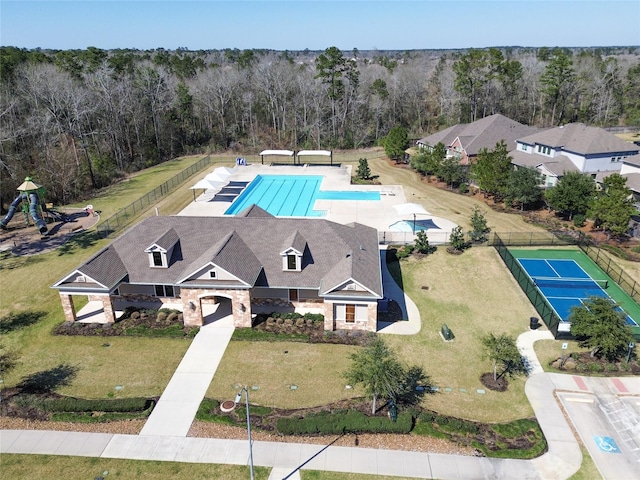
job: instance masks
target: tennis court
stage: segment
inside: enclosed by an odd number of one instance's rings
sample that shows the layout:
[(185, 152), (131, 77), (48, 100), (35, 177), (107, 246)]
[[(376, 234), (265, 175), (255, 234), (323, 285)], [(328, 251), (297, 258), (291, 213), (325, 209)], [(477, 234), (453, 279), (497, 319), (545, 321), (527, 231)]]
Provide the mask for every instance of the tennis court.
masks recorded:
[[(525, 251), (520, 251), (514, 255), (533, 282), (563, 322), (567, 322), (573, 307), (584, 305), (583, 301), (593, 296), (613, 299), (620, 305), (630, 305), (627, 301), (622, 301), (620, 288), (595, 265), (591, 266), (584, 265), (591, 271), (591, 276), (574, 258), (540, 258), (540, 249), (535, 256), (527, 256)], [(639, 324), (634, 320), (627, 309), (619, 309), (625, 312), (627, 323), (634, 328)], [(548, 250), (555, 253), (549, 257), (555, 257), (558, 251)], [(608, 294), (610, 287), (612, 295)], [(571, 252), (572, 256), (577, 252)]]

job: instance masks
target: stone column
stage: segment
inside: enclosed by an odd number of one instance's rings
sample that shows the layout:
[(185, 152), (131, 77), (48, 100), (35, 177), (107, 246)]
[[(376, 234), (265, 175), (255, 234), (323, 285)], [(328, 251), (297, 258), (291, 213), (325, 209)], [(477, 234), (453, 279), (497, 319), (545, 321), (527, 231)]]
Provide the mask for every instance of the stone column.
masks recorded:
[(252, 326), (251, 309), (251, 302), (249, 290), (236, 290), (232, 292), (232, 308), (234, 324), (235, 328), (249, 328)]
[(115, 313), (111, 297), (108, 295), (102, 296), (102, 300), (103, 308), (105, 319), (107, 323), (115, 323)]
[(377, 302), (373, 302), (368, 304), (367, 309), (367, 316), (368, 320), (367, 323), (366, 330), (372, 332), (377, 332)]
[(75, 322), (77, 318), (76, 317), (76, 313), (73, 298), (74, 296), (60, 292), (59, 294), (61, 301), (62, 306), (66, 322)]
[(325, 300), (324, 305), (324, 331), (335, 331), (334, 307), (334, 303)]
[(202, 326), (203, 324), (203, 318), (200, 300), (198, 296), (202, 291), (198, 289), (186, 289), (181, 289), (181, 294), (183, 305), (183, 322), (185, 326), (191, 327)]

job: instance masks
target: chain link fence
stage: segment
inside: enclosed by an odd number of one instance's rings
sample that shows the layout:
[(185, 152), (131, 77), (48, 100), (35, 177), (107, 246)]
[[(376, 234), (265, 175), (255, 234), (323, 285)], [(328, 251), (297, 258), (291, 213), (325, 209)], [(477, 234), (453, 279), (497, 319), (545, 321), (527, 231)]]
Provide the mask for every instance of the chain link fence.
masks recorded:
[(100, 223), (97, 227), (98, 237), (105, 238), (121, 230), (127, 226), (142, 212), (158, 201), (171, 193), (187, 179), (196, 173), (211, 165), (211, 157), (209, 155), (184, 170), (135, 201), (118, 211), (117, 213)]

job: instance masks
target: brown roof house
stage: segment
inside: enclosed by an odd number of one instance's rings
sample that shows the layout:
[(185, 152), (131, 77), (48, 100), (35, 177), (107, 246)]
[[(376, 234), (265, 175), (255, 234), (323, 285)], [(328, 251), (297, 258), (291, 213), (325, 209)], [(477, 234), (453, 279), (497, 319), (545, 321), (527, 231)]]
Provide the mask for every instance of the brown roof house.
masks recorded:
[(377, 301), (382, 298), (382, 277), (376, 229), (357, 223), (342, 225), (322, 219), (278, 218), (253, 205), (237, 217), (222, 217), (156, 216), (143, 220), (90, 259), (53, 285), (59, 292), (67, 322), (78, 320), (72, 297), (79, 295), (88, 297), (89, 301), (100, 302), (107, 322), (115, 322), (118, 311), (130, 305), (170, 304), (182, 309), (185, 326), (201, 326), (206, 322), (207, 310), (224, 302), (237, 327), (251, 327), (253, 311), (311, 311), (325, 314), (325, 330), (344, 329), (377, 330)]
[(423, 149), (431, 149), (438, 143), (443, 143), (447, 149), (447, 157), (456, 157), (460, 159), (461, 164), (466, 165), (473, 163), (481, 149), (486, 148), (490, 150), (494, 149), (497, 143), (504, 141), (508, 149), (514, 147), (517, 139), (539, 131), (539, 129), (521, 124), (500, 114), (495, 114), (468, 124), (458, 124), (417, 141), (417, 145)]
[(544, 187), (553, 187), (566, 172), (576, 172), (589, 173), (598, 181), (613, 173), (621, 173), (621, 167), (626, 162), (637, 162), (638, 154), (640, 147), (632, 143), (624, 141), (601, 128), (588, 126), (581, 123), (574, 123), (543, 131), (517, 140), (516, 150), (509, 153), (514, 165), (537, 168), (542, 174)]

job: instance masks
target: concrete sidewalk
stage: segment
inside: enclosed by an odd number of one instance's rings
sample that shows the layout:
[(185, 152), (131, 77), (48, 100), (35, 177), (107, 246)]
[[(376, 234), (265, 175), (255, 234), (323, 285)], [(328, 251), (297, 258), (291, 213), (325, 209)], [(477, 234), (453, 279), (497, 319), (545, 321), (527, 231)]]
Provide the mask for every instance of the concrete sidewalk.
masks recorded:
[[(452, 480), (491, 479), (524, 479), (565, 480), (581, 467), (582, 455), (578, 442), (554, 395), (555, 390), (584, 392), (585, 388), (610, 390), (640, 396), (640, 383), (635, 379), (613, 379), (597, 380), (575, 376), (543, 373), (532, 346), (536, 340), (551, 338), (551, 334), (545, 330), (524, 332), (517, 340), (518, 348), (528, 360), (532, 373), (525, 386), (525, 391), (548, 442), (548, 452), (533, 460), (500, 459), (418, 452), (273, 442), (253, 442), (254, 465), (272, 468), (269, 480), (283, 479), (298, 480), (300, 468), (337, 472)], [(30, 430), (4, 430), (0, 432), (0, 453), (66, 455), (108, 458), (244, 465), (249, 465), (248, 440), (236, 440), (186, 437), (188, 431), (233, 332), (233, 326), (229, 318), (203, 327), (192, 343), (140, 435), (122, 435)], [(411, 334), (420, 330), (420, 316), (416, 306), (393, 281), (386, 267), (386, 262), (382, 261), (384, 292), (390, 298), (403, 300), (408, 320), (396, 322), (382, 329), (383, 333)], [(385, 252), (381, 251), (383, 261)]]
[(382, 273), (383, 293), (384, 297), (396, 301), (402, 310), (403, 320), (394, 322), (378, 322), (378, 326), (377, 333), (405, 335), (412, 335), (418, 333), (421, 328), (421, 320), (420, 313), (416, 305), (397, 284), (391, 275), (387, 267), (386, 256), (387, 246), (380, 246), (380, 260)]
[(223, 356), (234, 330), (233, 321), (230, 315), (213, 323), (203, 326), (195, 337), (144, 426), (140, 434), (144, 436), (175, 436), (186, 437), (199, 407), (212, 380), (216, 370)]
[[(564, 480), (581, 468), (582, 456), (578, 443), (554, 396), (554, 389), (580, 389), (574, 377), (535, 372), (527, 381), (525, 390), (548, 442), (549, 449), (547, 453), (533, 460), (515, 460), (403, 451), (272, 442), (253, 442), (254, 465), (273, 468), (269, 480), (282, 479), (298, 480), (300, 469), (312, 469), (337, 472), (451, 480), (492, 479), (525, 479)], [(71, 455), (108, 458), (245, 465), (249, 463), (248, 441), (236, 440), (185, 437), (195, 413), (191, 396), (184, 408), (180, 406), (180, 393), (167, 387), (167, 408), (143, 428), (156, 434), (116, 435), (70, 432), (5, 430), (0, 437), (0, 453)], [(230, 338), (232, 327), (219, 326), (212, 328), (207, 326), (195, 337), (201, 339), (184, 363), (184, 372), (180, 373), (202, 387), (213, 373), (199, 371), (200, 364), (214, 365), (209, 351), (199, 358), (197, 352), (220, 340), (225, 332)], [(540, 337), (547, 338), (543, 332), (526, 332), (519, 340), (519, 347), (531, 353), (533, 342)], [(177, 415), (170, 407), (181, 409)], [(628, 390), (637, 393), (630, 384)], [(171, 420), (175, 414), (180, 420)], [(197, 395), (204, 395), (205, 388)], [(162, 422), (169, 422), (165, 428)]]

